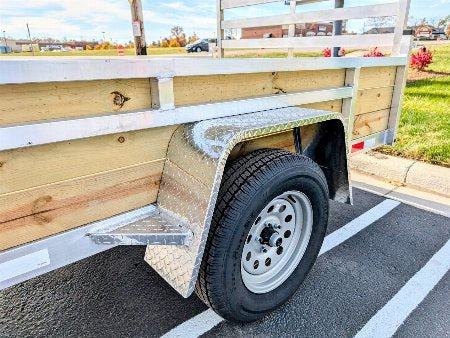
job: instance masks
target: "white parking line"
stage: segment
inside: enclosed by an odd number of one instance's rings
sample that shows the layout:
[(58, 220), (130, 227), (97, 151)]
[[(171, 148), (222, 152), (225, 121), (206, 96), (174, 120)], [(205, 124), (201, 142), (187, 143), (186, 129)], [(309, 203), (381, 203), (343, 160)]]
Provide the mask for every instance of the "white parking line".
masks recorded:
[(344, 226), (325, 237), (324, 242), (321, 248), (319, 255), (324, 253), (339, 245), (388, 213), (400, 204), (400, 202), (388, 199), (387, 199), (382, 202), (358, 217), (353, 220)]
[(413, 276), (386, 305), (377, 312), (356, 335), (355, 338), (374, 337), (392, 337), (397, 330), (411, 313), (425, 298), (428, 294), (450, 269), (450, 239), (427, 263), (424, 267)]
[(194, 338), (198, 337), (211, 329), (218, 324), (223, 321), (223, 318), (218, 315), (212, 310), (208, 309), (183, 323), (171, 330), (169, 332), (162, 336), (162, 338)]
[[(323, 254), (342, 243), (388, 213), (401, 203), (393, 200), (386, 199), (382, 202), (339, 229), (325, 237), (324, 242), (320, 251), (319, 255)], [(214, 310), (209, 309), (205, 311), (174, 328), (161, 337), (166, 338), (174, 338), (178, 337), (189, 338), (195, 338), (205, 333), (224, 320), (213, 311)]]

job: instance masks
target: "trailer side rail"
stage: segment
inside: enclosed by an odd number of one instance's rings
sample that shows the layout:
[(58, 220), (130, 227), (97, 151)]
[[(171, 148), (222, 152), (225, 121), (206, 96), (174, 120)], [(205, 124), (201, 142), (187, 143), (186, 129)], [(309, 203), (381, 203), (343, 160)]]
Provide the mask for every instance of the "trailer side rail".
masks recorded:
[[(217, 0), (218, 16), (218, 39), (219, 57), (224, 57), (224, 49), (267, 48), (289, 48), (288, 57), (293, 57), (293, 48), (322, 47), (322, 48), (340, 46), (351, 48), (360, 47), (391, 47), (393, 56), (400, 55), (403, 48), (401, 46), (403, 31), (406, 27), (410, 3), (410, 0), (401, 0), (381, 4), (329, 9), (324, 10), (296, 13), (296, 6), (316, 2), (321, 2), (325, 0), (308, 1), (302, 0), (279, 1), (273, 0)], [(394, 33), (352, 35), (295, 37), (295, 29), (297, 24), (344, 21), (345, 20), (385, 17), (396, 16)], [(290, 13), (286, 14), (252, 18), (247, 17), (231, 20), (224, 20), (226, 10), (242, 7), (261, 5), (276, 2), (283, 2), (290, 5)], [(287, 25), (289, 28), (288, 37), (239, 39), (240, 40), (224, 39), (224, 30), (260, 27), (274, 26), (276, 25)]]

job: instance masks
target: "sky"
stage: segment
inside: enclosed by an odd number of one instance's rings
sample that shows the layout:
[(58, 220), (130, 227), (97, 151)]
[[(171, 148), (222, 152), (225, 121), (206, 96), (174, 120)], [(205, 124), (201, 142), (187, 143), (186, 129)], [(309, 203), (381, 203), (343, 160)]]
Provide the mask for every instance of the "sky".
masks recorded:
[[(0, 32), (11, 38), (27, 38), (26, 23), (30, 24), (31, 36), (40, 38), (51, 37), (57, 39), (71, 39), (102, 40), (104, 35), (106, 40), (122, 43), (133, 39), (129, 4), (127, 0), (0, 0)], [(194, 32), (202, 38), (216, 36), (216, 0), (142, 0), (144, 16), (146, 39), (148, 43), (170, 35), (170, 28), (175, 25), (181, 25), (188, 36)], [(450, 0), (412, 0), (411, 5), (410, 15), (416, 19), (425, 17), (432, 18), (441, 18), (450, 14)], [(225, 13), (227, 19), (246, 17), (263, 16), (288, 13), (288, 7), (281, 3), (248, 7), (244, 9), (230, 10)], [(300, 6), (299, 11), (330, 8), (335, 1), (326, 1), (322, 3)], [(346, 6), (350, 6), (388, 2), (392, 0), (345, 0)], [(362, 29), (362, 21), (349, 22), (348, 28), (358, 32)]]

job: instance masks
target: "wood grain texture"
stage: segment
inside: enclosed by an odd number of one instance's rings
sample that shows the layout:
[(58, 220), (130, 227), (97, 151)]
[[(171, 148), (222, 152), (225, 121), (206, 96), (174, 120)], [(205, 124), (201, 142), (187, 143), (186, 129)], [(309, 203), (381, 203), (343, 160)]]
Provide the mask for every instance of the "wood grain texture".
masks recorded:
[(103, 136), (19, 149), (4, 151), (0, 152), (0, 194), (6, 193), (101, 172), (159, 159), (165, 158), (168, 144), (173, 133), (177, 126), (164, 127)]
[(355, 117), (353, 133), (352, 138), (354, 139), (366, 136), (383, 130), (387, 129), (388, 125), (389, 115), (390, 111), (388, 108), (383, 110), (377, 111), (359, 115)]
[[(144, 108), (149, 109), (151, 105), (150, 79), (120, 79), (116, 80), (105, 80), (24, 84), (0, 85), (0, 125), (12, 124), (59, 118), (87, 116), (115, 112), (124, 112)], [(114, 92), (120, 93), (129, 100), (124, 101), (122, 106), (114, 103)]]
[(175, 105), (184, 105), (216, 102), (269, 95), (337, 87), (341, 87), (344, 84), (345, 72), (342, 68), (338, 70), (305, 71), (244, 74), (220, 75), (178, 77), (174, 78)]
[(245, 141), (238, 144), (234, 147), (229, 157), (229, 160), (233, 160), (239, 157), (244, 156), (258, 149), (266, 148), (283, 149), (292, 152), (296, 152), (294, 141), (293, 132), (294, 131), (290, 130), (285, 132), (258, 138)]
[(342, 100), (331, 100), (333, 101), (328, 101), (320, 102), (309, 104), (298, 106), (302, 108), (307, 108), (321, 110), (336, 112), (342, 112)]
[(358, 91), (358, 95), (357, 102), (356, 111), (355, 115), (365, 114), (365, 113), (387, 109), (391, 106), (392, 98), (393, 91), (394, 87), (385, 87), (381, 88), (367, 89)]
[(393, 86), (395, 83), (396, 67), (370, 67), (361, 69), (359, 87), (361, 89), (366, 89), (382, 87)]
[(7, 194), (0, 195), (0, 250), (2, 250), (102, 219), (155, 202), (164, 164), (163, 160), (138, 164), (138, 165), (69, 180)]

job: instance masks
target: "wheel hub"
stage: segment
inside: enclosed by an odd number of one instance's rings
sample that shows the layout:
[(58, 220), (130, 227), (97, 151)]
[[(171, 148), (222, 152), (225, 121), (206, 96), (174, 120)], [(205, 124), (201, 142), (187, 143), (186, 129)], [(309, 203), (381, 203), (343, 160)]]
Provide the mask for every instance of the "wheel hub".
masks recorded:
[(282, 243), (282, 238), (280, 234), (276, 231), (274, 226), (270, 224), (269, 224), (262, 230), (261, 234), (260, 239), (261, 237), (260, 243), (272, 247), (280, 247)]
[(241, 271), (244, 284), (251, 291), (257, 293), (266, 293), (281, 285), (291, 274), (300, 261), (309, 242), (312, 228), (312, 206), (307, 196), (297, 191), (289, 191), (275, 198), (263, 209), (255, 220), (249, 232), (243, 248), (241, 263)]

